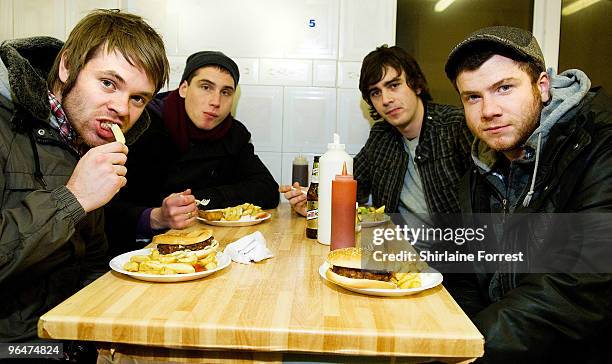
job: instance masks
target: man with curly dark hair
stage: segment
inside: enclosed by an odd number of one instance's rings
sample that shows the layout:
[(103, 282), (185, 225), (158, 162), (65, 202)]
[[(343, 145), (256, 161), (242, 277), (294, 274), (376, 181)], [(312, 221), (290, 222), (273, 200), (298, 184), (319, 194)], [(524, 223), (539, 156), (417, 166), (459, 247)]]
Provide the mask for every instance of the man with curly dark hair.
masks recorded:
[[(469, 150), (473, 137), (466, 125), (462, 108), (433, 103), (425, 77), (415, 59), (400, 47), (382, 45), (363, 58), (359, 86), (363, 98), (370, 107), (370, 114), (376, 122), (372, 127), (367, 141), (354, 160), (353, 174), (358, 182), (358, 200), (365, 203), (371, 194), (373, 206), (386, 205), (386, 212), (395, 212), (419, 214), (426, 219), (434, 214), (459, 212), (456, 184), (470, 166)], [(281, 189), (298, 214), (305, 214), (305, 195), (297, 189), (293, 190), (284, 185)]]

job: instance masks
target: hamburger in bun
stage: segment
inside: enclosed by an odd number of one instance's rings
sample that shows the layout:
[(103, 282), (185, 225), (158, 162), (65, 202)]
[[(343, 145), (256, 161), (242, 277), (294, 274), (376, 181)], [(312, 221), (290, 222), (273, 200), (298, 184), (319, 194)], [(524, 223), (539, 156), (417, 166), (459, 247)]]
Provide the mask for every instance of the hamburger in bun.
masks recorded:
[(328, 254), (327, 261), (330, 267), (326, 272), (327, 279), (341, 286), (362, 289), (366, 288), (375, 289), (394, 289), (398, 287), (392, 280), (393, 276), (393, 272), (385, 271), (362, 269), (362, 265), (363, 251), (359, 248), (352, 247), (339, 249), (332, 251)]
[(212, 230), (208, 229), (202, 229), (196, 230), (190, 229), (180, 230), (170, 229), (166, 233), (154, 236), (152, 242), (157, 244), (157, 249), (161, 255), (171, 254), (180, 251), (188, 250), (196, 253), (197, 259), (201, 259), (213, 252), (215, 252), (219, 244), (217, 240), (214, 239)]

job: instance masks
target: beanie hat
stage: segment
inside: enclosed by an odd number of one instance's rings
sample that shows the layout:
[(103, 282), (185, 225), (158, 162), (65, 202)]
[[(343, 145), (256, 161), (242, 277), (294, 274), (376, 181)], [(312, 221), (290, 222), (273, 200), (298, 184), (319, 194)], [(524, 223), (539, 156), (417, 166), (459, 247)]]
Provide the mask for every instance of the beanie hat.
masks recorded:
[(239, 70), (237, 64), (231, 59), (221, 52), (217, 51), (201, 51), (190, 55), (187, 59), (186, 64), (180, 83), (181, 84), (195, 71), (200, 68), (209, 65), (216, 65), (228, 70), (234, 81), (234, 86), (237, 86), (239, 79)]
[(503, 26), (494, 26), (481, 29), (471, 33), (468, 37), (453, 48), (448, 57), (445, 67), (445, 71), (449, 79), (454, 80), (457, 75), (457, 68), (460, 61), (469, 54), (469, 49), (477, 43), (494, 44), (500, 46), (528, 59), (536, 64), (540, 69), (545, 70), (545, 62), (544, 57), (536, 39), (531, 32), (518, 28)]

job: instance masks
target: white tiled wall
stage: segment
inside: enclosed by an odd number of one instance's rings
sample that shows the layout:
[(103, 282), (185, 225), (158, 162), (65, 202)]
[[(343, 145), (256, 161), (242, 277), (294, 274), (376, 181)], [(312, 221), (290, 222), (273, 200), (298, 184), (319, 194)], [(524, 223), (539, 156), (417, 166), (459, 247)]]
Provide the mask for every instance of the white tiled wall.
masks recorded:
[(252, 141), (258, 151), (274, 152), (278, 153), (282, 152), (283, 138), (283, 87), (277, 86), (266, 86), (240, 85), (235, 100), (235, 110), (234, 114), (237, 119), (247, 125), (252, 135)]
[(363, 57), (378, 45), (395, 43), (396, 0), (259, 0), (255, 1), (233, 0), (117, 0), (0, 0), (0, 40), (35, 35), (49, 35), (63, 39), (83, 15), (94, 8), (119, 8), (142, 15), (163, 37), (171, 66), (169, 89), (177, 88), (187, 57), (193, 52), (203, 50), (219, 50), (236, 60), (242, 76), (232, 113), (250, 129), (257, 153), (280, 183), (290, 183), (291, 162), (298, 153), (304, 153), (312, 164), (313, 155), (323, 153), (334, 132), (338, 131), (350, 154), (356, 154), (367, 138), (371, 121), (358, 89), (359, 73)]
[(296, 87), (286, 87), (284, 97), (283, 130), (283, 152), (304, 152), (325, 153), (328, 141), (329, 143), (336, 128), (336, 88)]
[(358, 89), (360, 76), (361, 62), (338, 62), (338, 87), (343, 88)]
[[(78, 22), (84, 16), (93, 9), (100, 8), (120, 8), (120, 0), (65, 0), (66, 10), (66, 24), (64, 34), (67, 37), (71, 30)], [(22, 2), (27, 4), (27, 0)]]
[(261, 84), (268, 85), (306, 86), (312, 85), (312, 60), (280, 59), (262, 59), (260, 63), (260, 75), (259, 80)]
[(168, 59), (170, 67), (169, 81), (168, 86), (164, 91), (172, 90), (176, 89), (179, 85), (181, 77), (185, 67), (187, 56), (168, 56)]
[[(268, 168), (275, 180), (280, 183), (282, 179), (282, 158), (280, 153), (266, 152), (257, 152), (257, 154), (262, 161)], [(291, 168), (291, 164), (289, 167)]]
[(13, 0), (0, 0), (0, 41), (3, 40), (13, 38)]
[(27, 1), (13, 1), (13, 36), (16, 38), (27, 37), (37, 35), (47, 35), (63, 39), (65, 38), (66, 26), (65, 22), (67, 10), (64, 0), (29, 0)]
[(384, 43), (390, 45), (394, 45), (394, 39), (396, 15), (396, 1), (372, 0), (365, 1), (353, 0), (341, 1), (340, 16), (339, 53), (339, 59), (343, 61), (356, 61), (360, 62), (364, 56), (376, 47)]
[(337, 129), (339, 133), (345, 137), (344, 143), (346, 144), (346, 149), (349, 154), (357, 154), (367, 139), (372, 121), (369, 117), (368, 105), (362, 99), (359, 89), (338, 89), (338, 98)]
[(315, 60), (313, 63), (313, 86), (324, 87), (335, 87), (336, 83), (337, 63), (336, 61), (322, 60)]
[(233, 58), (239, 68), (240, 76), (240, 85), (254, 85), (258, 84), (259, 76), (259, 59), (255, 58)]

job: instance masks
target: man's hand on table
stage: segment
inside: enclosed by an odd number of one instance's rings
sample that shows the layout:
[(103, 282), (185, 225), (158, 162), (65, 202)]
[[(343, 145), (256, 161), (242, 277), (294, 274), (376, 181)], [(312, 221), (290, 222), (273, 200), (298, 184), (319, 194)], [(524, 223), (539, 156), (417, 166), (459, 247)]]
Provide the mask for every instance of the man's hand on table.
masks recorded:
[(293, 186), (285, 185), (281, 185), (279, 188), (279, 192), (281, 192), (291, 205), (292, 209), (297, 213), (302, 216), (306, 216), (306, 194), (302, 191), (298, 182), (295, 182)]

